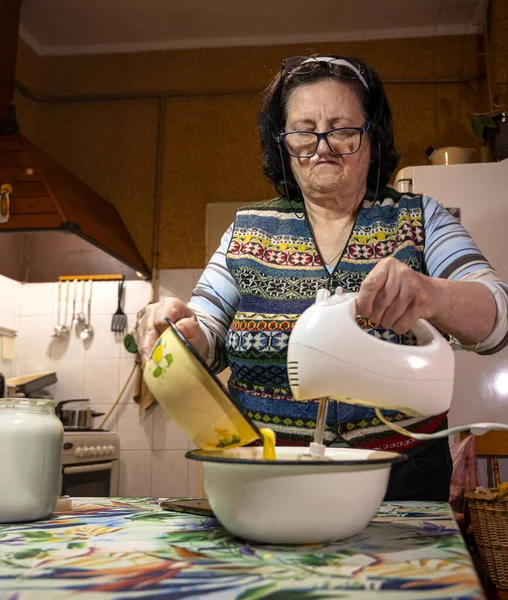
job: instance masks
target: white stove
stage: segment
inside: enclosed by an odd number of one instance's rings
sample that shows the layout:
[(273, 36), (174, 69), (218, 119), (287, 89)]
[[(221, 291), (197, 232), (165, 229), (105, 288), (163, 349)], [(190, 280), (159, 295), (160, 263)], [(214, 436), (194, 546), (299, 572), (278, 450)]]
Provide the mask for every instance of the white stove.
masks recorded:
[(63, 444), (62, 495), (91, 497), (104, 496), (118, 496), (118, 469), (120, 453), (119, 435), (115, 432), (96, 430), (89, 431), (65, 431)]
[(66, 465), (70, 464), (95, 463), (107, 460), (118, 460), (120, 448), (119, 443), (119, 437), (116, 432), (104, 431), (66, 431), (64, 434), (63, 457), (63, 464)]

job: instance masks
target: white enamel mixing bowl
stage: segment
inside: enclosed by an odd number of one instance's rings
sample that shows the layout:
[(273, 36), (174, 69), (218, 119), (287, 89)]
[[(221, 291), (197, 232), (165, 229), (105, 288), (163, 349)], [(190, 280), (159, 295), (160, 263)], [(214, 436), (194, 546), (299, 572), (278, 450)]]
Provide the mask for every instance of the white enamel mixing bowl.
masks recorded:
[(406, 460), (404, 455), (387, 452), (345, 448), (327, 448), (325, 456), (331, 460), (300, 461), (298, 457), (309, 452), (307, 447), (276, 447), (277, 461), (262, 461), (263, 448), (259, 447), (243, 447), (213, 452), (194, 449), (186, 454), (189, 459), (203, 461), (205, 490), (212, 509), (223, 526), (234, 534), (255, 542), (282, 544), (322, 543), (347, 538), (360, 532), (374, 516), (385, 495), (392, 464)]

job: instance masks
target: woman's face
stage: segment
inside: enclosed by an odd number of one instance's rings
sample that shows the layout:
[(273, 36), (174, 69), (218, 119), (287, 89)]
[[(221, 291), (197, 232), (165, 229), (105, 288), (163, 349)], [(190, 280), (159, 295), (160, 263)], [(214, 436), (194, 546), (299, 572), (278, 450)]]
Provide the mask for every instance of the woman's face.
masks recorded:
[[(322, 132), (341, 127), (362, 127), (367, 120), (356, 94), (351, 88), (332, 79), (327, 79), (299, 86), (290, 92), (287, 104), (287, 115), (285, 131), (303, 131)], [(341, 195), (359, 197), (365, 195), (367, 173), (370, 165), (370, 142), (368, 134), (364, 134), (359, 152), (348, 155), (337, 155), (332, 152), (324, 140), (320, 140), (316, 153), (310, 158), (290, 158), (291, 168), (304, 197), (312, 197)]]

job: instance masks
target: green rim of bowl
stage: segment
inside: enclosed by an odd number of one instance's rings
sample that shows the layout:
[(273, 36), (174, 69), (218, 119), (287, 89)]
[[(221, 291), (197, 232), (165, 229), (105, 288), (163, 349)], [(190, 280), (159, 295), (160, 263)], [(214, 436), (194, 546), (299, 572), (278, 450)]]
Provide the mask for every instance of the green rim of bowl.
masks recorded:
[[(274, 467), (283, 465), (316, 466), (329, 466), (333, 465), (342, 466), (361, 466), (387, 464), (393, 464), (408, 461), (408, 455), (392, 453), (392, 457), (367, 459), (339, 460), (315, 460), (304, 462), (297, 460), (279, 460), (247, 459), (235, 457), (214, 456), (221, 451), (209, 451), (198, 449), (187, 451), (185, 457), (191, 460), (206, 462), (241, 464), (256, 464), (269, 465)], [(386, 452), (379, 449), (378, 452)], [(294, 447), (297, 449), (302, 447)], [(376, 450), (371, 451), (376, 452)]]
[(167, 318), (165, 319), (177, 337), (192, 354), (198, 362), (208, 374), (239, 412), (244, 419), (258, 436), (261, 441), (263, 437), (259, 429), (247, 415), (244, 409), (229, 393), (223, 384), (218, 378), (210, 369), (203, 359), (192, 345), (172, 321), (171, 319)]

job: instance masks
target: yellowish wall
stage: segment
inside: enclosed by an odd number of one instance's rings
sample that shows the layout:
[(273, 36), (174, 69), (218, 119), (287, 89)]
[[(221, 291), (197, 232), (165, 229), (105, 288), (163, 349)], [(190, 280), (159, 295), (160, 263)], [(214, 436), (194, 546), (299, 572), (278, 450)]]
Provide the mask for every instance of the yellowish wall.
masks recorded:
[[(391, 40), (347, 43), (261, 47), (195, 50), (97, 56), (38, 58), (21, 43), (17, 77), (41, 94), (62, 94), (138, 92), (160, 90), (172, 92), (165, 105), (166, 113), (161, 215), (160, 268), (202, 267), (205, 254), (204, 224), (206, 202), (255, 201), (273, 197), (274, 191), (261, 174), (259, 143), (256, 128), (256, 116), (259, 94), (284, 57), (315, 52), (361, 56), (374, 65), (384, 79), (430, 78), (440, 77), (467, 78), (476, 75), (476, 39), (472, 36), (455, 36), (447, 38)], [(116, 206), (144, 257), (150, 264), (157, 122), (157, 104), (155, 100), (145, 100), (52, 105), (35, 103), (20, 99), (18, 110), (20, 123), (27, 135)], [(470, 129), (470, 114), (477, 109), (477, 84), (413, 85), (387, 84), (386, 88), (394, 113), (397, 145), (402, 155), (402, 165), (426, 163), (425, 149), (430, 145), (477, 145)]]
[(490, 73), (492, 85), (492, 100), (497, 110), (504, 110), (506, 113), (508, 109), (508, 0), (491, 0), (490, 15), (490, 36), (488, 48), (490, 61), (491, 71)]

